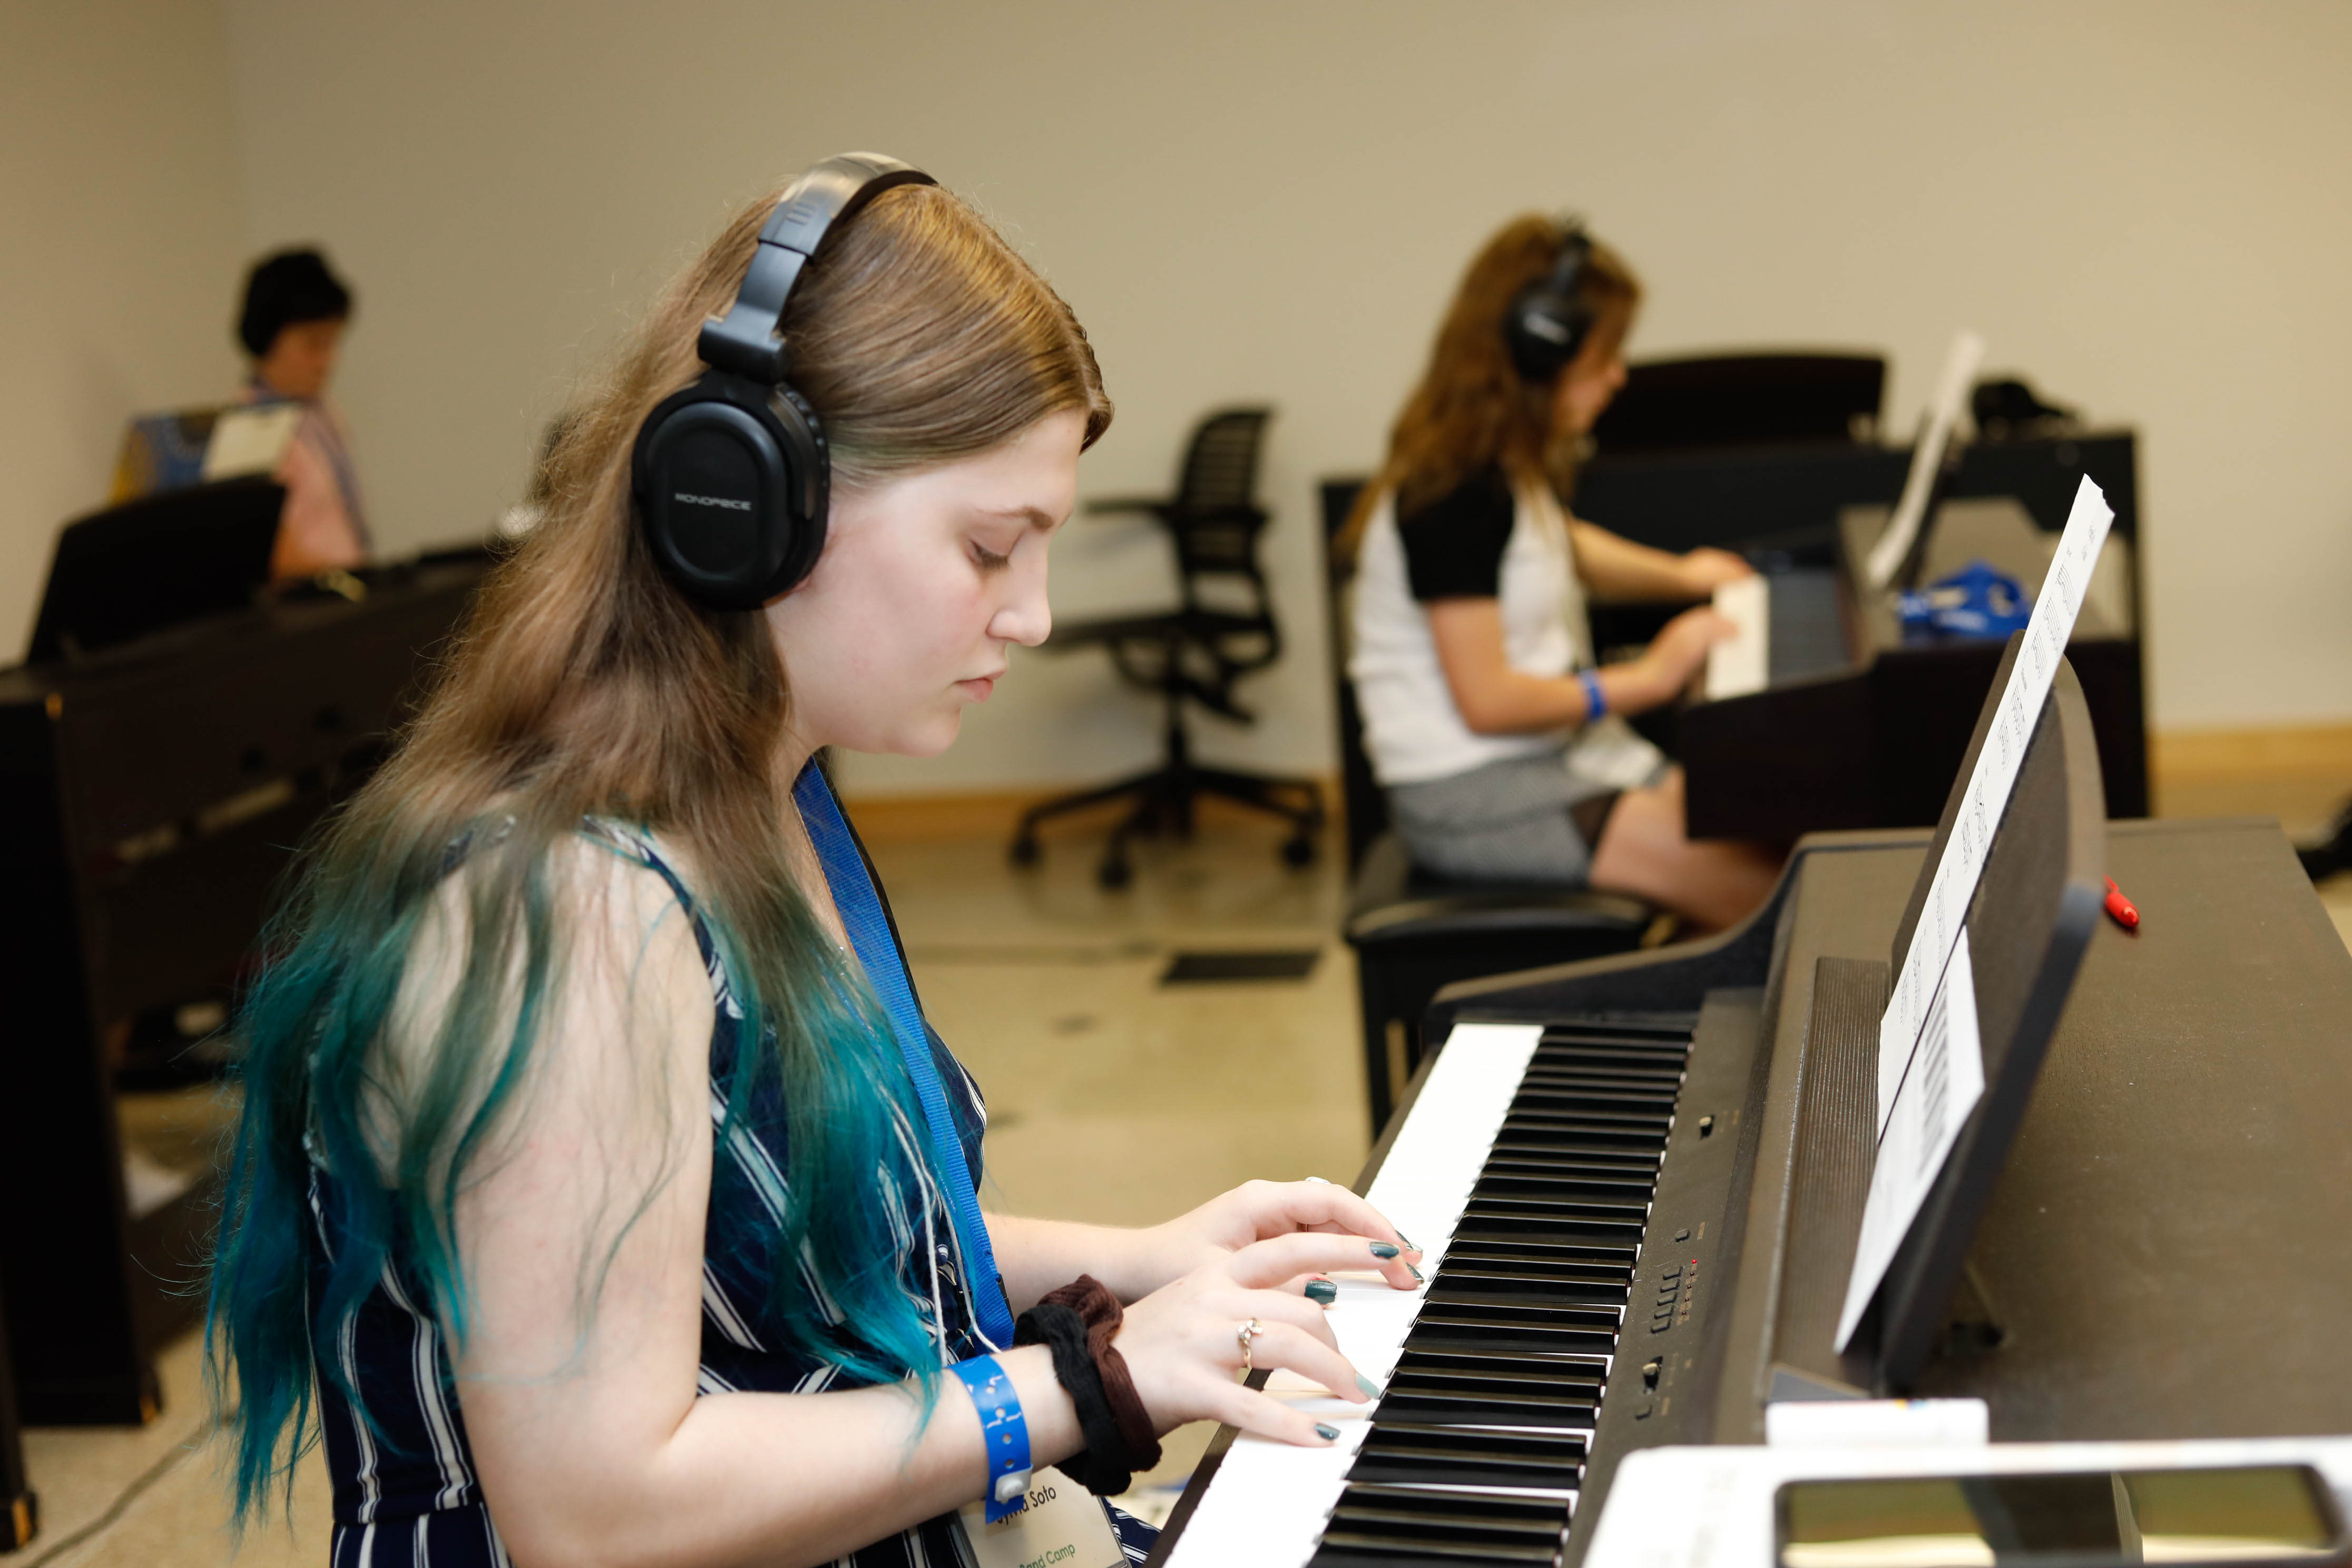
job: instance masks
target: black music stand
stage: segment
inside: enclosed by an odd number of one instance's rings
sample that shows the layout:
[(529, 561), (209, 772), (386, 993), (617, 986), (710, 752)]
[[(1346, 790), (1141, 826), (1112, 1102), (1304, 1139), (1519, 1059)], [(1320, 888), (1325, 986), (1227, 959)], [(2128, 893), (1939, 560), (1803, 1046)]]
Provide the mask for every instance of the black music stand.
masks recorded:
[[(2061, 661), (1967, 912), (1986, 1084), (1842, 1361), (1843, 1381), (1859, 1386), (1907, 1391), (1942, 1343), (1969, 1254), (2104, 907), (2105, 825), (2103, 787), (2089, 713), (2071, 667)], [(2023, 640), (2012, 635), (1894, 941), (1887, 968), (1856, 963), (1823, 970), (1816, 985), (1852, 990), (1874, 1054), (1876, 1016), (1922, 914), (1929, 886)], [(1845, 1178), (1813, 1190), (1841, 1201), (1812, 1212), (1837, 1256), (1839, 1295), (1851, 1267), (1874, 1159), (1875, 1093), (1868, 1094), (1860, 1160), (1848, 1163)], [(1798, 1344), (1784, 1335), (1781, 1344), (1819, 1368), (1826, 1343)]]
[(267, 479), (239, 479), (157, 493), (73, 521), (60, 531), (26, 662), (38, 664), (120, 645), (172, 626), (246, 606), (268, 580), (270, 561), (286, 495), (284, 487)]

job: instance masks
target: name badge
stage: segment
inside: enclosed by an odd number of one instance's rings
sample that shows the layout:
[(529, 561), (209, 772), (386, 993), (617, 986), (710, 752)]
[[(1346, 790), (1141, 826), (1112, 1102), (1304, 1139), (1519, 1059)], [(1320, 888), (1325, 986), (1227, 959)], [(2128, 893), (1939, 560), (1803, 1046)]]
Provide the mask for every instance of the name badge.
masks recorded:
[(1125, 1555), (1103, 1507), (1092, 1495), (1055, 1469), (1038, 1468), (1023, 1508), (996, 1523), (984, 1522), (984, 1504), (977, 1500), (958, 1510), (958, 1543), (964, 1568), (1127, 1568)]

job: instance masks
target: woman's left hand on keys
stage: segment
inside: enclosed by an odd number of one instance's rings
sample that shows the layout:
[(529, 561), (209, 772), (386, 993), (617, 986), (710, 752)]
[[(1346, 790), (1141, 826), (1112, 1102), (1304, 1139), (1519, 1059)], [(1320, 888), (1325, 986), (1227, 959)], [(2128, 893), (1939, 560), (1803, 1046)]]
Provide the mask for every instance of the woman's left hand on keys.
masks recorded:
[(1346, 1187), (1321, 1181), (1279, 1182), (1248, 1181), (1176, 1219), (1135, 1234), (1139, 1255), (1135, 1260), (1141, 1294), (1262, 1240), (1298, 1231), (1355, 1235), (1396, 1245), (1400, 1256), (1379, 1264), (1380, 1272), (1397, 1289), (1412, 1289), (1420, 1280), (1413, 1265), (1422, 1252), (1368, 1202)]

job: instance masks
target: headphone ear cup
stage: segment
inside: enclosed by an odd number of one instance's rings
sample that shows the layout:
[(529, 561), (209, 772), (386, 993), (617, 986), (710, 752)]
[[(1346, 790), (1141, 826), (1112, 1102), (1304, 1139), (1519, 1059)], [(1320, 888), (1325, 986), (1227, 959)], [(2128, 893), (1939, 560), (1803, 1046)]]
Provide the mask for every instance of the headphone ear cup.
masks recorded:
[(822, 552), (827, 531), (830, 489), (829, 449), (820, 416), (797, 389), (786, 382), (773, 388), (769, 409), (781, 432), (790, 470), (798, 480), (789, 494), (780, 520), (784, 534), (776, 569), (765, 587), (763, 598), (772, 598), (790, 590), (806, 578)]
[(641, 427), (633, 454), (633, 490), (644, 538), (662, 570), (689, 598), (709, 608), (754, 609), (803, 577), (822, 542), (826, 468), (814, 413), (803, 400), (723, 373), (713, 372), (657, 406)]
[(1590, 329), (1589, 314), (1579, 299), (1565, 299), (1541, 283), (1526, 289), (1514, 300), (1507, 320), (1506, 342), (1515, 368), (1522, 378), (1532, 383), (1548, 383), (1556, 379), (1576, 357)]

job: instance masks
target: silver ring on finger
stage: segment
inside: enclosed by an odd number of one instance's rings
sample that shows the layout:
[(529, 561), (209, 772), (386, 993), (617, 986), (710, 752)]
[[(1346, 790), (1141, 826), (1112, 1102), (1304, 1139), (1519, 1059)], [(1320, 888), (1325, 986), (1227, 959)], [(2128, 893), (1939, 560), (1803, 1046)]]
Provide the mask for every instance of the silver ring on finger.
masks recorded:
[(1240, 1322), (1236, 1331), (1236, 1339), (1241, 1352), (1243, 1374), (1247, 1377), (1254, 1370), (1252, 1341), (1266, 1331), (1259, 1320), (1252, 1318)]

